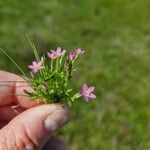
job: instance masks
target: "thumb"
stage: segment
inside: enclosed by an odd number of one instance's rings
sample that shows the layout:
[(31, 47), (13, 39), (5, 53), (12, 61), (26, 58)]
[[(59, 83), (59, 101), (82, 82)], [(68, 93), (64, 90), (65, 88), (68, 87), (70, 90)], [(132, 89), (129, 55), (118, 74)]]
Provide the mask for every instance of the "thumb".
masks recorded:
[(57, 104), (53, 104), (49, 105), (43, 105), (32, 108), (25, 111), (12, 120), (8, 125), (1, 129), (0, 134), (0, 149), (27, 149), (40, 149), (43, 145), (53, 133), (63, 125), (69, 120), (69, 112), (67, 109), (63, 109), (62, 107)]

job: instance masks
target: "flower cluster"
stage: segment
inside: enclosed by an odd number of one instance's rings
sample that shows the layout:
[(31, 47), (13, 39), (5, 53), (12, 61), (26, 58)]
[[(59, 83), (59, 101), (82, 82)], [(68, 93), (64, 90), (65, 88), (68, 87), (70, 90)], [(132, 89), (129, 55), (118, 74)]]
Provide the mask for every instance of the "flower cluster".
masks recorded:
[(33, 61), (31, 65), (28, 66), (29, 69), (31, 69), (31, 77), (28, 81), (32, 88), (33, 88), (34, 92), (25, 92), (33, 99), (40, 99), (46, 103), (50, 103), (61, 102), (62, 104), (71, 106), (75, 100), (81, 97), (83, 97), (87, 102), (91, 100), (96, 98), (97, 97), (93, 94), (95, 87), (93, 86), (87, 87), (89, 86), (85, 83), (83, 84), (81, 89), (79, 93), (73, 94), (73, 90), (70, 83), (72, 76), (74, 69), (75, 71), (74, 64), (75, 62), (80, 55), (84, 53), (84, 51), (80, 48), (78, 48), (68, 53), (67, 51), (62, 49), (59, 46), (56, 50), (52, 49), (46, 53), (48, 54), (41, 57), (40, 58), (37, 52), (38, 57), (36, 57), (36, 61)]

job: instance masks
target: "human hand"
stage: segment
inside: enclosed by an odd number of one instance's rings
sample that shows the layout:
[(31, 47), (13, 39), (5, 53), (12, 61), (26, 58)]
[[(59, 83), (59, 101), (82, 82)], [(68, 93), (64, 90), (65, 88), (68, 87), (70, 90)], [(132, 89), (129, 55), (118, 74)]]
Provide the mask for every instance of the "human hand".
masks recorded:
[(0, 71), (0, 129), (0, 150), (32, 150), (41, 149), (45, 150), (47, 149), (64, 150), (64, 143), (55, 139), (51, 137), (55, 131), (68, 122), (69, 118), (69, 110), (62, 108), (59, 104), (55, 104), (47, 105), (45, 104), (41, 105), (39, 101), (32, 101), (23, 93), (24, 89), (31, 90), (27, 83), (20, 77), (16, 75), (2, 71)]

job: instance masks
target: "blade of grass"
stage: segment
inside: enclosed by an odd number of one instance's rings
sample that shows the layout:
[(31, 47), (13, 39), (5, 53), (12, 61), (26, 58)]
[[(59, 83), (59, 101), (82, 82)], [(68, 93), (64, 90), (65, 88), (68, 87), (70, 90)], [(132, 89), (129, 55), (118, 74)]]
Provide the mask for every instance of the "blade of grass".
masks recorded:
[(39, 55), (35, 46), (31, 41), (27, 33), (26, 36), (28, 40), (33, 51), (36, 59), (38, 61), (40, 61), (40, 59)]
[(19, 70), (24, 76), (27, 76), (21, 68), (14, 60), (6, 51), (1, 48), (0, 49), (11, 61)]

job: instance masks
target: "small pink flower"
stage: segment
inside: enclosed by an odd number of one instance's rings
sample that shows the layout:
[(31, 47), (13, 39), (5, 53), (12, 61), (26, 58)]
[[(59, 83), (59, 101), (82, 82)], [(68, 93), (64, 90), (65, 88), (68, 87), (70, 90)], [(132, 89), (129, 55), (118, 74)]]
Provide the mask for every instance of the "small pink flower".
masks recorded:
[(74, 52), (70, 52), (69, 55), (69, 59), (72, 61), (76, 59), (76, 53)]
[(31, 66), (30, 64), (28, 67), (29, 68), (31, 69), (33, 73), (35, 73), (42, 69), (44, 67), (43, 64), (43, 60), (42, 60), (38, 62), (37, 61), (33, 61)]
[(75, 51), (77, 55), (82, 54), (85, 52), (86, 51), (84, 51), (80, 48), (76, 48)]
[(80, 54), (82, 54), (86, 51), (82, 51), (81, 48), (76, 48), (74, 51), (69, 53), (69, 59), (72, 61), (76, 60)]
[(52, 50), (54, 49), (50, 50), (50, 52), (47, 52), (48, 57), (52, 59), (55, 59), (65, 54), (66, 51), (64, 49), (62, 52), (62, 50), (59, 46), (56, 50)]
[(81, 89), (80, 95), (84, 97), (84, 98), (87, 102), (91, 99), (95, 99), (96, 97), (93, 93), (93, 92), (95, 88), (94, 86), (90, 86), (89, 88), (85, 82), (82, 86), (82, 91)]

